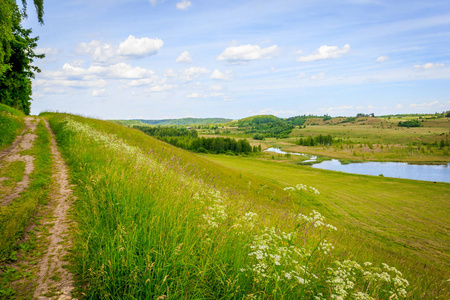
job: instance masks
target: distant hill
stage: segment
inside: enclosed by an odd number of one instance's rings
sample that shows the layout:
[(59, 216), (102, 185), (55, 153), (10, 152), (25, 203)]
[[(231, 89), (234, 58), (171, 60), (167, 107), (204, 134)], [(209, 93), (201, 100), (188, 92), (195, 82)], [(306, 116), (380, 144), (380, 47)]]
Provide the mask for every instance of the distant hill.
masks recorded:
[(126, 126), (141, 125), (147, 124), (150, 125), (162, 125), (160, 126), (169, 125), (201, 125), (218, 124), (227, 123), (233, 120), (232, 119), (218, 118), (183, 118), (179, 119), (175, 119), (153, 120), (138, 119), (130, 120), (110, 120), (112, 121)]

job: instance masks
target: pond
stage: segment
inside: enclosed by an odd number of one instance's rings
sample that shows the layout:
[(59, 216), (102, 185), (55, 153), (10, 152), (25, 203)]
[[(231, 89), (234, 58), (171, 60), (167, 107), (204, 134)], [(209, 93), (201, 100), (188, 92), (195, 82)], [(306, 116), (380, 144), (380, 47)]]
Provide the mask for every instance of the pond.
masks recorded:
[(332, 160), (319, 163), (312, 166), (314, 168), (338, 171), (357, 174), (378, 176), (381, 174), (386, 177), (420, 180), (438, 182), (445, 182), (450, 183), (450, 163), (445, 165), (416, 165), (404, 163), (392, 162), (373, 162), (357, 163), (343, 164), (339, 161), (334, 159)]
[[(450, 183), (450, 163), (443, 165), (417, 165), (395, 162), (370, 162), (358, 163), (342, 164), (339, 160), (334, 159), (311, 165), (314, 168), (357, 174), (366, 175), (378, 176), (381, 174), (385, 177), (419, 180), (437, 182), (443, 182)], [(278, 148), (269, 148), (264, 151), (282, 154), (300, 155), (307, 156), (309, 159), (303, 162), (315, 161), (317, 157), (312, 155), (300, 153), (291, 153), (285, 152)]]

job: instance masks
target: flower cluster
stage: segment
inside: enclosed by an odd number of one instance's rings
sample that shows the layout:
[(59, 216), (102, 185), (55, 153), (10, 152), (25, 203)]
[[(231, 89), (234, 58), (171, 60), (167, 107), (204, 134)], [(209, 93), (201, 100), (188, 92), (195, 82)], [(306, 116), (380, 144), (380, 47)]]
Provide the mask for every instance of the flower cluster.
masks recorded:
[(218, 228), (220, 224), (228, 218), (228, 214), (226, 212), (226, 208), (221, 196), (220, 192), (216, 190), (211, 189), (202, 193), (201, 195), (197, 193), (197, 194), (193, 197), (206, 206), (205, 210), (206, 210), (202, 217), (205, 221), (205, 223), (202, 227), (206, 229), (211, 229)]
[(309, 216), (304, 215), (300, 213), (297, 216), (297, 218), (311, 224), (312, 226), (316, 228), (321, 227), (325, 227), (326, 229), (333, 230), (337, 230), (337, 228), (330, 224), (326, 224), (323, 222), (325, 218), (318, 212), (314, 210), (313, 211), (313, 212), (309, 214)]
[(251, 264), (246, 268), (240, 270), (243, 272), (248, 272), (253, 275), (254, 279), (257, 283), (279, 282), (285, 282), (296, 285), (304, 285), (309, 283), (309, 278), (316, 275), (310, 274), (304, 262), (308, 255), (303, 248), (298, 248), (294, 243), (296, 236), (295, 232), (286, 233), (281, 231), (276, 231), (275, 228), (268, 228), (266, 227), (262, 233), (253, 237), (253, 241), (250, 247), (251, 251), (248, 255), (251, 257)]
[(292, 192), (297, 190), (302, 191), (311, 192), (315, 194), (320, 194), (320, 193), (315, 187), (309, 186), (302, 184), (298, 184), (294, 187), (286, 187), (282, 190), (288, 191), (292, 191)]
[(328, 268), (329, 276), (326, 282), (330, 285), (331, 291), (330, 299), (345, 299), (350, 297), (353, 299), (373, 299), (379, 297), (389, 299), (396, 299), (405, 298), (407, 294), (406, 290), (409, 285), (408, 281), (402, 277), (402, 273), (395, 268), (383, 263), (381, 268), (373, 267), (372, 263), (368, 262), (361, 265), (354, 261), (348, 260), (341, 262), (335, 262), (337, 268)]

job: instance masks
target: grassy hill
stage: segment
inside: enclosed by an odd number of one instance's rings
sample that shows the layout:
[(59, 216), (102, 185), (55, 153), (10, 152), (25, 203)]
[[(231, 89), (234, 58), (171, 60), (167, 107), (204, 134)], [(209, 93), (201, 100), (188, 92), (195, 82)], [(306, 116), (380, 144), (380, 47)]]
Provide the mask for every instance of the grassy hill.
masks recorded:
[(25, 115), (20, 111), (0, 103), (0, 150), (1, 150), (11, 145), (18, 133), (25, 127), (23, 119)]
[[(286, 188), (266, 179), (244, 174), (240, 171), (223, 167), (204, 158), (156, 140), (139, 131), (107, 122), (60, 114), (45, 114), (56, 134), (61, 150), (69, 165), (77, 197), (73, 212), (78, 224), (74, 236), (73, 262), (83, 292), (93, 298), (108, 296), (115, 298), (232, 299), (311, 299), (320, 292), (325, 299), (335, 295), (362, 293), (378, 298), (403, 297), (409, 289), (407, 283), (396, 269), (378, 264), (372, 266), (347, 260), (354, 257), (333, 249), (332, 243), (343, 243), (339, 248), (345, 248), (345, 242), (334, 238), (335, 230), (321, 215), (301, 203), (318, 198), (312, 186), (303, 191), (301, 186)], [(352, 287), (334, 284), (343, 280), (352, 281)], [(341, 268), (356, 275), (353, 279), (347, 278)], [(364, 273), (373, 275), (370, 287)], [(381, 280), (387, 273), (390, 277), (388, 281)]]

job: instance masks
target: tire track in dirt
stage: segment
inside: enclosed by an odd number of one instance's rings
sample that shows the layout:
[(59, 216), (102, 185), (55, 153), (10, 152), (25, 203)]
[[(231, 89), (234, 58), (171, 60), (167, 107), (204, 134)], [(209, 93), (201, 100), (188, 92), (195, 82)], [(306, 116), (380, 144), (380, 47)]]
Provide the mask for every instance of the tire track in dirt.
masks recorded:
[(54, 204), (53, 219), (54, 224), (49, 230), (49, 246), (47, 251), (43, 257), (39, 262), (40, 269), (37, 288), (34, 293), (34, 299), (62, 299), (60, 300), (73, 299), (70, 294), (74, 288), (73, 277), (71, 273), (64, 267), (69, 263), (64, 260), (64, 256), (68, 253), (66, 249), (71, 246), (69, 235), (68, 236), (70, 222), (67, 216), (68, 211), (71, 205), (73, 197), (69, 183), (67, 167), (57, 147), (54, 134), (51, 129), (47, 121), (45, 121), (46, 128), (51, 134), (51, 152), (54, 158), (53, 179), (56, 184), (55, 189), (51, 197), (51, 201), (50, 205)]
[[(0, 159), (4, 157), (5, 162), (10, 162), (21, 161), (25, 162), (25, 167), (24, 174), (21, 181), (17, 183), (17, 184), (13, 191), (2, 199), (0, 199), (0, 204), (4, 206), (8, 205), (12, 201), (16, 198), (19, 197), (21, 192), (28, 188), (30, 180), (30, 175), (34, 169), (34, 156), (28, 155), (22, 155), (18, 152), (31, 149), (37, 136), (35, 133), (38, 121), (32, 117), (26, 117), (25, 120), (26, 127), (24, 131), (20, 134), (9, 148), (5, 150), (0, 153)], [(0, 183), (7, 178), (1, 178)]]

